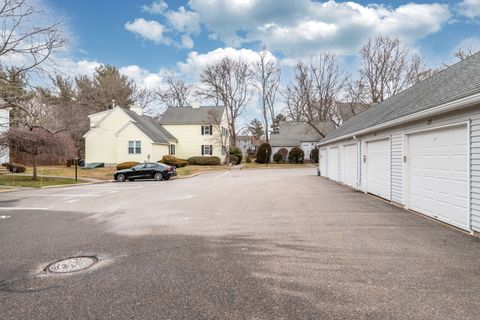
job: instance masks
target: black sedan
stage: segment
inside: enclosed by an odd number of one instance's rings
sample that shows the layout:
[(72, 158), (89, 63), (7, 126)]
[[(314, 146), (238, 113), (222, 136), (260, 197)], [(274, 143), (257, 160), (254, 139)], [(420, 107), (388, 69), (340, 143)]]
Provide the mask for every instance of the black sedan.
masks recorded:
[(161, 163), (143, 163), (133, 167), (129, 169), (120, 170), (115, 172), (114, 177), (115, 180), (121, 182), (128, 180), (131, 181), (138, 179), (155, 179), (156, 181), (165, 180), (169, 180), (173, 176), (177, 175), (175, 167), (171, 166)]

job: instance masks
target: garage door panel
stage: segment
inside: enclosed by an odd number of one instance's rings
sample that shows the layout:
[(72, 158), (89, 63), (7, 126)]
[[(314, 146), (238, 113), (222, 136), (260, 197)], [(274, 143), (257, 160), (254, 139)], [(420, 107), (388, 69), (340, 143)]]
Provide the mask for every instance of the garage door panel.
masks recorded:
[(388, 199), (390, 198), (390, 139), (382, 139), (384, 140), (368, 141), (366, 146), (367, 160), (367, 171), (366, 177), (367, 183), (367, 192)]
[(467, 229), (469, 216), (468, 209), (468, 167), (467, 126), (462, 126), (454, 127), (412, 134), (408, 136), (408, 177), (408, 191), (409, 207), (416, 211), (430, 215), (448, 223)]
[(338, 181), (339, 173), (339, 154), (338, 147), (328, 148), (328, 161), (327, 165), (328, 177), (333, 180)]
[(343, 149), (343, 161), (342, 161), (344, 168), (344, 183), (347, 185), (355, 188), (357, 183), (357, 144), (351, 144), (349, 145), (345, 145)]

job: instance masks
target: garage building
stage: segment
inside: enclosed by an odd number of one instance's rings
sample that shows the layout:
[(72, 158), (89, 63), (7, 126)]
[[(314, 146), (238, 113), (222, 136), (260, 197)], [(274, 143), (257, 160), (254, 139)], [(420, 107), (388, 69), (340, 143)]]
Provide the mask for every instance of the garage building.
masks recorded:
[(353, 117), (325, 138), (317, 145), (320, 150), (319, 169), (321, 175), (367, 193), (372, 194), (415, 211), (472, 233), (480, 233), (480, 54), (478, 53), (454, 65)]

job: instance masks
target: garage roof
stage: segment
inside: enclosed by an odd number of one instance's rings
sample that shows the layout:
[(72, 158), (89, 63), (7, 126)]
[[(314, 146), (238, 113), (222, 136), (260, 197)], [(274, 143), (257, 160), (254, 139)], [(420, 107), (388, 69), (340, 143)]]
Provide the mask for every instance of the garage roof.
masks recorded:
[(353, 117), (322, 140), (322, 144), (331, 140), (351, 134), (378, 125), (434, 107), (479, 93), (480, 93), (480, 52), (466, 59), (455, 64), (443, 70), (390, 98)]

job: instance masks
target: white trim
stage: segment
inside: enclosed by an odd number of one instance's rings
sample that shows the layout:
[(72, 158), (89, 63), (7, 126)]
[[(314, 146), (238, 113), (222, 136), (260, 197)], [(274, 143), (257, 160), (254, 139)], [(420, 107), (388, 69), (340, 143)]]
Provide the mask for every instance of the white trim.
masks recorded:
[(421, 119), (425, 117), (433, 116), (442, 113), (448, 112), (467, 107), (480, 103), (480, 93), (456, 100), (434, 107), (405, 116), (382, 123), (368, 128), (359, 130), (327, 141), (325, 143), (319, 142), (319, 145), (325, 145), (333, 143), (337, 141), (349, 138), (356, 135), (360, 135), (394, 126)]
[[(471, 199), (471, 125), (471, 120), (470, 120), (426, 128), (407, 131), (402, 134), (403, 145), (402, 156), (402, 170), (403, 196), (404, 208), (408, 210), (412, 210), (421, 214), (467, 231), (473, 234), (472, 226)], [(467, 136), (467, 184), (468, 188), (467, 193), (467, 225), (468, 229), (465, 229), (465, 227), (440, 218), (437, 216), (422, 212), (416, 211), (410, 208), (409, 190), (408, 188), (409, 184), (408, 175), (409, 169), (408, 165), (410, 162), (409, 155), (407, 151), (409, 146), (409, 136), (412, 135), (426, 132), (439, 130), (458, 127), (463, 127), (466, 126)], [(404, 156), (407, 156), (407, 162), (404, 161)]]
[[(368, 170), (369, 160), (367, 154), (368, 156), (368, 144), (369, 142), (373, 142), (385, 140), (388, 140), (389, 144), (389, 153), (388, 157), (389, 161), (389, 168), (388, 173), (389, 171), (388, 177), (389, 175), (388, 186), (388, 196), (387, 200), (391, 202), (392, 195), (391, 188), (392, 173), (391, 166), (391, 144), (392, 142), (391, 135), (386, 136), (386, 135), (382, 136), (381, 136), (363, 140), (365, 143), (365, 149), (363, 154), (366, 158), (367, 156), (366, 162), (364, 162), (365, 171), (364, 178), (364, 185), (365, 193), (369, 193), (368, 190)], [(383, 199), (385, 199), (379, 195), (374, 195)], [(363, 161), (363, 159), (360, 160)]]

